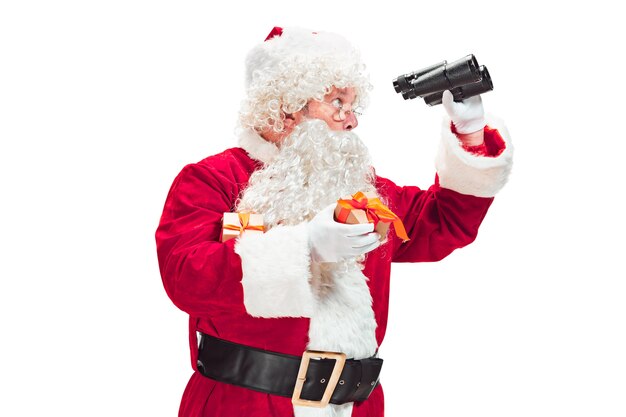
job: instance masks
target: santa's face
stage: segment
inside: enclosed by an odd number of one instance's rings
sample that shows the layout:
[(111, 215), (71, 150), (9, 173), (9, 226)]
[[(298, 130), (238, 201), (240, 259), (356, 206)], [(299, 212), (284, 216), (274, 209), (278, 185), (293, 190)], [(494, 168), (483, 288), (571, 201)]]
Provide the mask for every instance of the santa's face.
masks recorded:
[(261, 132), (263, 138), (280, 146), (284, 139), (290, 135), (298, 125), (307, 120), (315, 119), (322, 120), (326, 123), (330, 130), (337, 131), (350, 131), (358, 126), (358, 121), (354, 109), (357, 104), (357, 98), (356, 89), (352, 87), (337, 88), (333, 86), (330, 92), (324, 96), (322, 101), (314, 100), (310, 100), (305, 107), (301, 110), (292, 114), (285, 115), (284, 126), (283, 132), (276, 132), (271, 129)]
[(323, 101), (311, 100), (305, 109), (305, 116), (311, 119), (319, 119), (325, 121), (330, 129), (336, 131), (350, 131), (358, 126), (358, 121), (354, 111), (357, 101), (356, 90), (352, 87), (338, 88), (333, 86), (332, 90), (325, 96)]

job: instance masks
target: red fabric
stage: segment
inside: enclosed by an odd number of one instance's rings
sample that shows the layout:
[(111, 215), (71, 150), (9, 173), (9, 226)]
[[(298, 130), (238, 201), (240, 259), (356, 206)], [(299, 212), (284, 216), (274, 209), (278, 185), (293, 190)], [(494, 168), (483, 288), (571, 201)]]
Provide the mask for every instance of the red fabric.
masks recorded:
[(276, 36), (281, 36), (283, 31), (284, 30), (280, 27), (274, 27), (270, 33), (268, 35), (265, 40), (266, 41)]
[[(197, 348), (195, 330), (231, 341), (269, 350), (301, 356), (307, 345), (309, 318), (255, 318), (247, 314), (243, 302), (241, 259), (234, 251), (235, 238), (223, 243), (219, 242), (222, 212), (232, 212), (237, 198), (245, 188), (252, 172), (260, 167), (260, 163), (252, 160), (242, 148), (232, 148), (184, 168), (175, 180), (168, 194), (156, 236), (159, 265), (165, 290), (175, 305), (190, 315), (190, 343), (192, 366), (196, 370)], [(376, 338), (380, 346), (384, 338), (387, 324), (391, 262), (437, 261), (474, 240), (479, 227), (493, 199), (465, 195), (440, 187), (437, 180), (427, 191), (414, 186), (398, 186), (388, 179), (377, 177), (376, 185), (384, 203), (402, 219), (411, 240), (404, 244), (392, 233), (387, 243), (368, 254), (364, 270), (373, 300), (373, 308), (377, 321)], [(190, 379), (181, 403), (180, 416), (286, 416), (293, 416), (291, 400), (209, 380), (196, 373)], [(383, 416), (383, 394), (380, 385), (365, 403), (355, 403), (353, 417)]]

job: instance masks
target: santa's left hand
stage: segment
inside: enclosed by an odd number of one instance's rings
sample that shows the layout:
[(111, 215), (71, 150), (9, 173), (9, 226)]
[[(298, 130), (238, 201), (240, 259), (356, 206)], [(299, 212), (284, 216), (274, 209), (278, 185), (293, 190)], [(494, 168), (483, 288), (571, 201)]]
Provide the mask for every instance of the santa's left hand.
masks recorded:
[(468, 98), (460, 102), (455, 102), (452, 93), (448, 90), (443, 92), (442, 103), (448, 114), (454, 124), (457, 133), (462, 134), (467, 134), (483, 130), (486, 124), (484, 114), (484, 110), (481, 97), (479, 95)]

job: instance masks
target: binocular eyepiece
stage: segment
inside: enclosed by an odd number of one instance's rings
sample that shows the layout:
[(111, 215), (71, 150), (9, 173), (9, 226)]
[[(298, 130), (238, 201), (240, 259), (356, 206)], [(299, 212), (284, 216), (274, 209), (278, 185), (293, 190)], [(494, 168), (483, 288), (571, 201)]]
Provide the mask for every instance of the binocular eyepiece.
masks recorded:
[(448, 64), (446, 60), (441, 62), (411, 73), (402, 75), (393, 80), (393, 85), (396, 92), (401, 94), (405, 100), (420, 97), (430, 106), (441, 104), (444, 90), (450, 90), (454, 97), (454, 101), (461, 101), (465, 99), (494, 89), (493, 84), (487, 68), (479, 65), (474, 55), (471, 54), (463, 58)]

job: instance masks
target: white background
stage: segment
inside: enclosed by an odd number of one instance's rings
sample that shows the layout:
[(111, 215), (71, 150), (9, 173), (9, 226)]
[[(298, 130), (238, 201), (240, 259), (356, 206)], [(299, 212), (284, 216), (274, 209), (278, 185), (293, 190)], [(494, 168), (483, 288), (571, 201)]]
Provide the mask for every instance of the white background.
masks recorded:
[(540, 2), (362, 2), (336, 1), (234, 3), (114, 1), (4, 1), (0, 7), (0, 122), (1, 234), (0, 344), (1, 416), (174, 416), (190, 372), (186, 316), (171, 303), (161, 285), (153, 237), (169, 186), (182, 166), (235, 145), (233, 131), (243, 90), (243, 62), (246, 52), (274, 27), (294, 25), (341, 33), (360, 47), (375, 87), (370, 106), (357, 132), (370, 148), (379, 174), (402, 184), (430, 185), (434, 175), (433, 161), (443, 109), (401, 99), (392, 89), (392, 78), (444, 59), (453, 60), (472, 52), (490, 70), (496, 90), (483, 96), (485, 108), (505, 119), (516, 146), (515, 165), (509, 184), (497, 197), (474, 244), (435, 264), (394, 265), (389, 325), (381, 353), (386, 361), (382, 376), (388, 416), (626, 416), (626, 304), (623, 183), (625, 70), (623, 15), (603, 0), (584, 4)]

